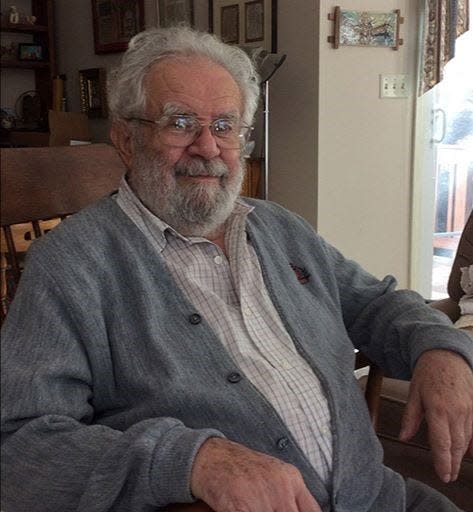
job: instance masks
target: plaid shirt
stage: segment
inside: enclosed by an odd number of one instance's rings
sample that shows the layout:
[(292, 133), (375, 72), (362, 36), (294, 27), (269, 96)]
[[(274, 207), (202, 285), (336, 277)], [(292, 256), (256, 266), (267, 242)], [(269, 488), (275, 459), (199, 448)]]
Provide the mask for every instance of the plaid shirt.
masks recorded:
[(184, 237), (154, 215), (142, 204), (123, 180), (116, 198), (118, 204), (150, 241), (163, 258), (172, 275), (189, 300), (210, 325), (243, 373), (274, 407), (323, 481), (329, 483), (332, 461), (332, 440), (328, 404), (319, 380), (304, 359), (299, 355), (276, 310), (270, 299), (264, 283), (258, 259), (247, 237), (245, 228), (246, 218), (252, 209), (241, 200), (237, 201), (226, 227), (225, 242), (228, 258), (218, 246), (201, 237)]

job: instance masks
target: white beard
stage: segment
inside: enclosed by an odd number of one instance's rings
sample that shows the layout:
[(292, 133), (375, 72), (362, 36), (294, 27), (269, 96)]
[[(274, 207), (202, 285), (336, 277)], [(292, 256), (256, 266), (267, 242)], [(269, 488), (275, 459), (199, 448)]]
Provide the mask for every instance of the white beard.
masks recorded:
[[(208, 236), (215, 233), (222, 227), (232, 211), (236, 200), (239, 195), (244, 175), (244, 167), (241, 161), (236, 172), (230, 174), (229, 169), (219, 157), (208, 161), (195, 157), (184, 163), (180, 162), (170, 166), (162, 155), (148, 152), (144, 147), (138, 147), (133, 168), (129, 174), (129, 183), (134, 192), (150, 211), (185, 236)], [(218, 183), (198, 183), (190, 181), (184, 184), (177, 177), (184, 176), (196, 176), (198, 175), (214, 176), (219, 177)]]

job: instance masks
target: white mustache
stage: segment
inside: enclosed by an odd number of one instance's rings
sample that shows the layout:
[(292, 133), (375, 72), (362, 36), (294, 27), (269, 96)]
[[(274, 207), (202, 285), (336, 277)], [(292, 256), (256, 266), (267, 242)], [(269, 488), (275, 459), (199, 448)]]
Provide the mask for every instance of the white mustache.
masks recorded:
[(208, 161), (204, 162), (200, 160), (193, 160), (187, 163), (177, 163), (174, 167), (175, 176), (182, 176), (187, 177), (198, 176), (221, 177), (227, 177), (229, 172), (227, 166), (221, 161), (216, 160), (214, 161)]

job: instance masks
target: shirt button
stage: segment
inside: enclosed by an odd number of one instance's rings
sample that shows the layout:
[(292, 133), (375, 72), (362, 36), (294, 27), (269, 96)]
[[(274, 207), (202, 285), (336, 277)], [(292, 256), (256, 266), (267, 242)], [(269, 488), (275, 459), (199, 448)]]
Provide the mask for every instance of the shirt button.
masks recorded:
[(200, 315), (196, 313), (190, 315), (188, 319), (189, 321), (192, 325), (196, 325), (200, 323), (202, 319)]
[(252, 309), (246, 308), (243, 310), (243, 314), (246, 316), (251, 316), (252, 313), (251, 310)]
[(223, 258), (219, 255), (214, 257), (214, 262), (218, 265), (219, 265), (223, 262)]
[(227, 381), (231, 383), (237, 383), (242, 379), (242, 375), (240, 373), (236, 372), (232, 372), (227, 375)]
[(277, 446), (279, 450), (285, 450), (288, 446), (290, 442), (288, 438), (286, 437), (281, 437), (277, 442)]

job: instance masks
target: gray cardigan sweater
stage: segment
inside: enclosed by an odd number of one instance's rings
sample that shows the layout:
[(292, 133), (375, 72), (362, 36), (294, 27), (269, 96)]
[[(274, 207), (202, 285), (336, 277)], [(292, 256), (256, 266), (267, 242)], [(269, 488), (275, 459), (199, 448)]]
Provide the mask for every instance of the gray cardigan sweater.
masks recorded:
[(410, 291), (394, 291), (395, 281), (391, 276), (379, 281), (323, 241), (304, 220), (271, 203), (248, 199), (256, 207), (248, 218), (248, 235), (256, 250), (270, 295), (297, 349), (319, 377), (329, 400), (333, 432), (333, 476), (330, 488), (324, 486), (276, 412), (239, 370), (212, 330), (176, 286), (157, 252), (111, 198), (106, 198), (69, 219), (33, 245), (29, 253), (27, 266), (3, 330), (2, 511), (7, 512), (56, 512), (152, 511), (169, 503), (192, 501), (189, 483), (193, 460), (201, 444), (210, 436), (223, 436), (296, 465), (323, 510), (361, 512), (404, 511), (405, 490), (402, 478), (382, 465), (382, 451), (371, 426), (363, 399), (353, 375), (354, 347), (361, 348), (390, 375), (408, 379), (418, 356), (428, 348), (451, 348), (473, 361), (471, 337), (454, 329), (444, 315), (425, 306), (421, 297)]

